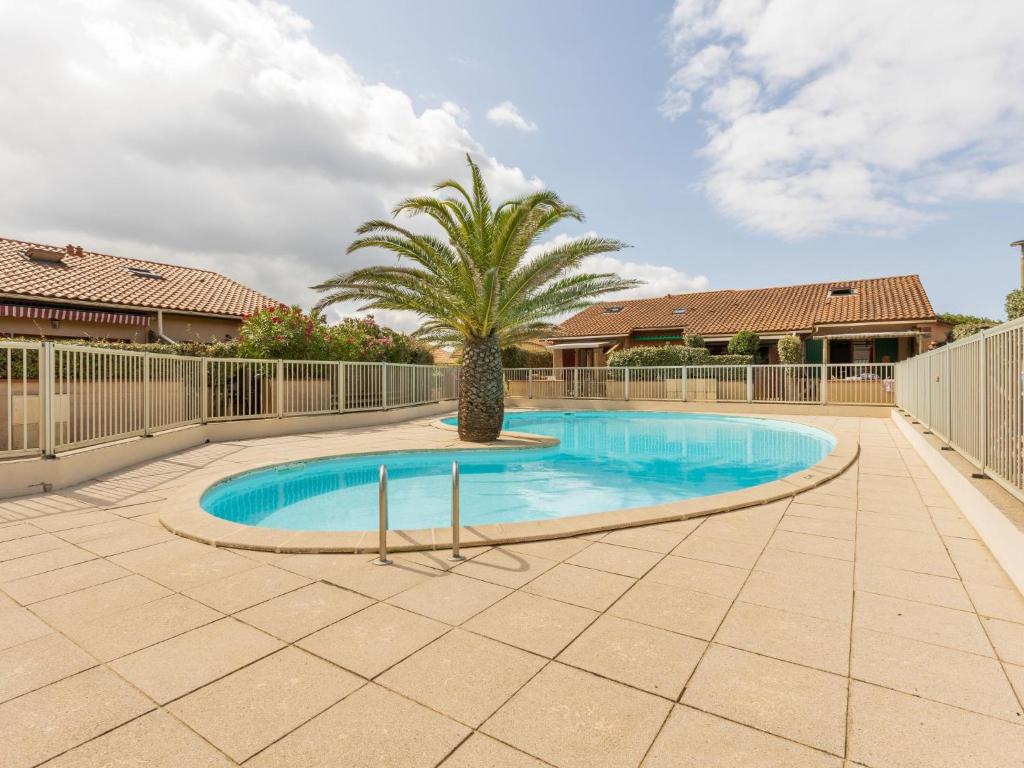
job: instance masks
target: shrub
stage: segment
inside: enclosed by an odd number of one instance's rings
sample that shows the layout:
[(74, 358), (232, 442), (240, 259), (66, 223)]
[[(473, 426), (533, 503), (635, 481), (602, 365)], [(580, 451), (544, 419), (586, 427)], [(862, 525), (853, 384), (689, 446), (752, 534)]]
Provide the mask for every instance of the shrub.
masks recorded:
[(705, 348), (706, 345), (703, 337), (697, 334), (686, 334), (682, 337), (683, 345), (692, 348)]
[(1024, 315), (1024, 289), (1016, 289), (1009, 292), (1006, 297), (1005, 308), (1008, 320), (1012, 320)]
[(995, 320), (987, 317), (966, 314), (946, 312), (937, 314), (937, 319), (942, 322), (948, 323), (954, 326), (964, 324), (987, 324), (991, 327), (999, 323)]
[(803, 356), (802, 342), (799, 337), (791, 334), (780, 338), (777, 343), (777, 348), (780, 362), (784, 364), (798, 364), (802, 362)]
[(968, 337), (988, 328), (993, 327), (993, 323), (983, 322), (969, 322), (959, 324), (953, 327), (950, 333), (951, 340), (956, 340)]
[(753, 357), (749, 355), (739, 354), (725, 354), (721, 355), (711, 355), (708, 360), (708, 364), (719, 365), (749, 365), (754, 363)]
[(512, 346), (501, 349), (502, 364), (504, 368), (551, 368), (553, 363), (553, 357), (551, 351), (538, 349), (528, 349), (517, 346)]
[(608, 358), (608, 366), (615, 367), (674, 366), (707, 364), (711, 356), (706, 349), (689, 347), (680, 345), (669, 345), (665, 346), (637, 346), (612, 352)]
[(752, 356), (756, 354), (760, 345), (760, 337), (754, 331), (740, 331), (729, 340), (727, 349), (730, 354), (739, 355), (747, 355)]
[(238, 343), (239, 356), (267, 359), (389, 362), (427, 364), (433, 361), (429, 349), (410, 337), (380, 326), (371, 318), (346, 318), (334, 326), (328, 326), (321, 315), (306, 315), (300, 308), (281, 306), (264, 309), (244, 317)]

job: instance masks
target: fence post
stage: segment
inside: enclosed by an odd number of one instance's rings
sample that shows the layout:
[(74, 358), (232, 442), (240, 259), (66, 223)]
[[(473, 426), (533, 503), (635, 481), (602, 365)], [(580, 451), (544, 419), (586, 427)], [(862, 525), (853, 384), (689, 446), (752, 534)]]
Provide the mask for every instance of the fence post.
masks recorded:
[(624, 400), (629, 402), (630, 398), (630, 383), (631, 379), (630, 368), (626, 367), (624, 370)]
[(275, 405), (277, 418), (282, 418), (284, 414), (284, 362), (280, 359), (276, 361), (276, 383), (275, 392), (276, 390)]
[(820, 373), (821, 380), (820, 385), (820, 397), (822, 405), (826, 405), (828, 401), (828, 377), (827, 364), (822, 363)]
[(945, 437), (946, 447), (950, 449), (953, 431), (953, 410), (952, 406), (953, 392), (952, 387), (953, 383), (952, 378), (952, 363), (948, 348), (944, 353), (945, 373), (946, 412), (946, 433)]
[(346, 387), (346, 373), (345, 364), (342, 360), (337, 363), (338, 368), (337, 377), (338, 375), (337, 392), (338, 413), (344, 413), (345, 409)]
[(682, 401), (686, 402), (688, 398), (688, 367), (683, 365), (682, 370), (682, 389), (681, 393)]
[(41, 447), (43, 456), (47, 458), (55, 458), (56, 449), (55, 440), (54, 386), (55, 378), (55, 354), (53, 342), (42, 342), (40, 349), (40, 385)]
[(572, 396), (575, 398), (579, 398), (579, 368), (575, 367), (573, 370), (573, 389)]
[(980, 426), (979, 458), (981, 476), (987, 476), (989, 438), (988, 429), (987, 406), (988, 393), (987, 386), (988, 371), (987, 338), (983, 329), (980, 334), (979, 394), (979, 415), (978, 422)]
[(151, 436), (150, 421), (151, 398), (150, 375), (150, 352), (144, 352), (142, 362), (143, 410), (143, 435), (147, 437)]
[(388, 363), (384, 361), (381, 365), (381, 404), (382, 410), (388, 410), (387, 389), (388, 379), (387, 375), (388, 369)]
[(207, 424), (209, 416), (209, 386), (208, 363), (208, 358), (204, 357), (201, 360), (201, 388), (201, 424)]
[(747, 402), (749, 403), (753, 402), (753, 365), (746, 365), (746, 390)]
[(528, 399), (532, 399), (533, 395), (533, 369), (529, 368), (527, 371), (527, 389)]

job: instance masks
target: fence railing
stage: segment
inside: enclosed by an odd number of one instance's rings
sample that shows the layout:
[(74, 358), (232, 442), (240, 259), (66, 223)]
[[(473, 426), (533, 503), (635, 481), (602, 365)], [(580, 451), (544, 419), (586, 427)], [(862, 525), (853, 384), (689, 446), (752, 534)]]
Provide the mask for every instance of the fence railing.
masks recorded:
[(397, 408), (458, 398), (459, 368), (381, 363), (198, 358), (42, 342), (0, 342), (0, 458), (56, 454), (63, 451), (207, 422), (314, 415)]
[(894, 364), (856, 363), (852, 364), (748, 365), (714, 365), (614, 368), (521, 368), (505, 370), (506, 390), (509, 397), (532, 399), (581, 399), (768, 403), (878, 405), (895, 405)]
[(897, 405), (976, 466), (979, 472), (993, 479), (1018, 498), (1024, 500), (1024, 322), (1024, 318), (994, 327), (900, 363), (897, 367)]

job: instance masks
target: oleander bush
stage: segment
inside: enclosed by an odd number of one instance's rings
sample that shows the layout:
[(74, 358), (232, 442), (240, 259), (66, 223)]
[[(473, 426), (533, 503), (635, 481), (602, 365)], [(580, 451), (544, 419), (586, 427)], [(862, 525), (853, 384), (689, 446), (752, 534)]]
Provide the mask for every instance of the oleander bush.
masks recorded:
[(350, 361), (430, 364), (433, 358), (426, 346), (406, 335), (378, 325), (372, 317), (360, 318), (346, 318), (336, 325), (330, 327), (320, 314), (307, 315), (298, 307), (281, 305), (264, 309), (244, 317), (238, 340), (239, 356), (262, 359)]

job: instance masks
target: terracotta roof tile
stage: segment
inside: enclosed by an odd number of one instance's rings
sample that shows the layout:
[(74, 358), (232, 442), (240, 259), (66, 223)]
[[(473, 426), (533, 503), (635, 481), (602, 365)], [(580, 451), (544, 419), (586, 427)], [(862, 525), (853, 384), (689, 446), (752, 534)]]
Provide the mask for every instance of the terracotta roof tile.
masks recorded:
[[(906, 320), (934, 320), (935, 314), (918, 275), (899, 276), (747, 290), (726, 290), (674, 295), (649, 299), (600, 302), (561, 323), (561, 336), (625, 335), (636, 329), (678, 329), (707, 336), (730, 335), (742, 330), (751, 330), (761, 333), (809, 330), (818, 324), (861, 323)], [(855, 288), (854, 295), (829, 297), (831, 288)], [(621, 311), (614, 313), (605, 312), (608, 307), (622, 307)], [(676, 308), (686, 310), (680, 314), (673, 313)]]
[[(114, 256), (89, 251), (66, 254), (60, 262), (50, 263), (26, 258), (27, 249), (36, 248), (64, 252), (64, 246), (51, 246), (10, 239), (0, 239), (0, 294), (39, 299), (74, 301), (233, 316), (239, 316), (279, 302), (218, 273), (207, 270)], [(130, 267), (156, 272), (161, 278), (140, 276), (129, 271)]]

